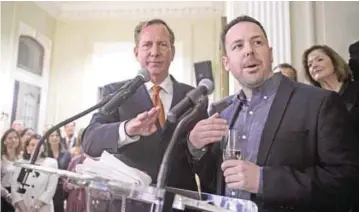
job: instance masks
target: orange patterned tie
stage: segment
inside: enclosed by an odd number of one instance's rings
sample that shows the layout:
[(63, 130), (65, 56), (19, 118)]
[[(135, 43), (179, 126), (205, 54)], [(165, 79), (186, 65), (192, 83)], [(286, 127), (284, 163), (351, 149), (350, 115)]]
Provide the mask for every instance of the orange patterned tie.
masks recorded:
[(162, 102), (160, 98), (159, 93), (162, 88), (159, 86), (156, 85), (152, 87), (152, 92), (153, 90), (152, 97), (152, 101), (154, 106), (160, 108), (159, 121), (161, 128), (163, 128), (165, 122), (165, 118), (164, 109)]

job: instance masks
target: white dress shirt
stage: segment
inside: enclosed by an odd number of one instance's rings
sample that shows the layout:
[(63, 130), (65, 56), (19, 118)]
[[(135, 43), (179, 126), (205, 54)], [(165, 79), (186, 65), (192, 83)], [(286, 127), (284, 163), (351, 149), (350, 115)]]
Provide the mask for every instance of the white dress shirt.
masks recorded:
[(67, 150), (69, 150), (69, 152), (72, 148), (73, 147), (76, 145), (76, 139), (75, 135), (73, 135), (70, 137), (67, 136), (67, 135), (63, 138), (65, 138), (65, 141), (67, 146)]
[[(161, 99), (164, 108), (165, 118), (166, 119), (171, 106), (173, 95), (173, 82), (170, 77), (169, 74), (159, 86), (163, 89), (161, 89), (159, 95)], [(125, 145), (139, 140), (140, 136), (129, 137), (126, 133), (125, 130), (125, 125), (126, 121), (124, 121), (120, 124), (119, 129), (119, 138), (118, 145), (119, 143), (119, 148)], [(149, 94), (150, 98), (152, 98), (152, 94), (153, 92), (152, 88), (154, 85), (152, 81), (145, 83), (145, 86)]]

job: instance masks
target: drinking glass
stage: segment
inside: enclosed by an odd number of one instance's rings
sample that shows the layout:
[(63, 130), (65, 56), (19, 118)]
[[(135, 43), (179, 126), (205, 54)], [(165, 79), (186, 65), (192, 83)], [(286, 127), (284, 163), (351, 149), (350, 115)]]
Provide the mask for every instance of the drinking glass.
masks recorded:
[(229, 130), (228, 130), (227, 134), (224, 139), (223, 148), (223, 160), (237, 159), (239, 160), (243, 159), (244, 147), (243, 142), (244, 144), (244, 139), (241, 139), (238, 131), (233, 129)]
[[(228, 130), (227, 134), (224, 139), (222, 150), (223, 161), (228, 160), (244, 160), (248, 159), (248, 156), (245, 144), (246, 140), (246, 139), (241, 136), (239, 131), (233, 129), (229, 129), (231, 130)], [(237, 189), (230, 189), (226, 189), (227, 196), (234, 197), (238, 197), (241, 193), (241, 191)]]

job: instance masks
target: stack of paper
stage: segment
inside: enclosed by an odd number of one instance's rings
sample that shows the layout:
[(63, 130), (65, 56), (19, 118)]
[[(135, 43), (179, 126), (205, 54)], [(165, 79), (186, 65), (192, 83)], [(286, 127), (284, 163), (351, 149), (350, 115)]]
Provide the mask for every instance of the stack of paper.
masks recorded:
[(152, 180), (150, 176), (143, 172), (137, 169), (131, 167), (127, 165), (112, 155), (105, 151), (104, 151), (101, 156), (99, 160), (94, 160), (90, 158), (86, 158), (83, 164), (78, 164), (75, 171), (84, 174), (88, 174), (93, 176), (97, 176), (103, 178), (113, 181), (119, 181), (121, 182), (139, 186), (149, 186)]

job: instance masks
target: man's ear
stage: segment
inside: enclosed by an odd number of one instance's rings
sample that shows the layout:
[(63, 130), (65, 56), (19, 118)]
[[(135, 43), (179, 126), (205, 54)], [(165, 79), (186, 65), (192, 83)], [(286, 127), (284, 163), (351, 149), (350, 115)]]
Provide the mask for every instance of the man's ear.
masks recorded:
[(230, 71), (229, 62), (229, 58), (225, 55), (223, 56), (222, 57), (222, 62), (224, 67), (226, 71)]
[(175, 56), (176, 50), (174, 44), (172, 47), (172, 56), (171, 61), (173, 61)]
[(134, 54), (137, 60), (138, 56), (138, 48), (136, 45), (133, 50)]

